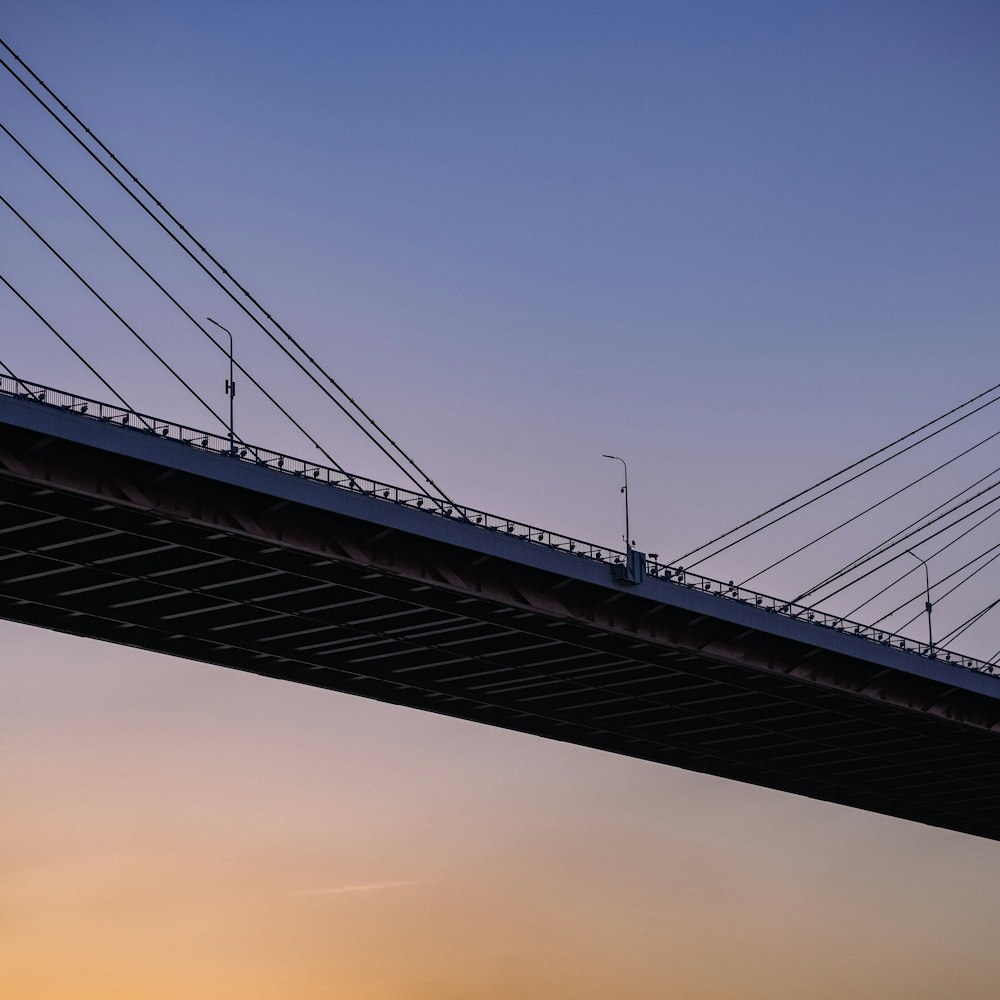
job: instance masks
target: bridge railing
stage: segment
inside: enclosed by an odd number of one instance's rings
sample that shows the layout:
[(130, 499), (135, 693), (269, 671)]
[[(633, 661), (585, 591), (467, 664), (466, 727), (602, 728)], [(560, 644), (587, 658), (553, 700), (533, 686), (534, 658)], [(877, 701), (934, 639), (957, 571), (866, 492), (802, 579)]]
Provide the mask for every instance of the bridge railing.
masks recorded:
[[(177, 442), (194, 449), (209, 452), (299, 478), (366, 495), (390, 503), (421, 510), (429, 515), (456, 520), (536, 545), (571, 553), (581, 558), (612, 565), (624, 562), (627, 553), (521, 522), (264, 448), (224, 434), (208, 432), (116, 405), (0, 374), (0, 394), (71, 412), (85, 418)], [(651, 557), (645, 562), (648, 576), (679, 586), (759, 608), (764, 611), (823, 627), (993, 676), (1000, 676), (1000, 665), (974, 658), (807, 606), (800, 605), (659, 562)]]

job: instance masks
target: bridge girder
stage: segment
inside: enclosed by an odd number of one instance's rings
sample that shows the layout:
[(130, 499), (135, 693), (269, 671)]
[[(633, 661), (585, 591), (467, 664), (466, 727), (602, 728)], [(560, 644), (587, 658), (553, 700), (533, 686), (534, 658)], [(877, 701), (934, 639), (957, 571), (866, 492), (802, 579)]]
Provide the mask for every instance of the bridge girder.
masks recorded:
[(27, 402), (5, 399), (0, 428), (0, 615), (17, 621), (478, 721), (1000, 839), (1000, 682), (946, 664), (910, 664), (897, 653), (845, 636), (827, 638), (806, 623), (780, 623), (776, 616), (660, 580), (635, 589), (614, 581), (606, 567), (438, 518), (263, 469), (244, 469), (225, 456), (203, 454), (134, 430), (107, 426)]

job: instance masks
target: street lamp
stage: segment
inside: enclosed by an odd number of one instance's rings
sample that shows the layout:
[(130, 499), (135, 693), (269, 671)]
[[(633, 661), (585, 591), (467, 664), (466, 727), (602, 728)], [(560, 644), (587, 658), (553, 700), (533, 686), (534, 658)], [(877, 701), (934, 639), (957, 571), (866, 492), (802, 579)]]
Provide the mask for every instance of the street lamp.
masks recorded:
[(932, 603), (930, 597), (929, 571), (927, 561), (925, 560), (910, 549), (904, 551), (911, 555), (916, 559), (923, 564), (925, 571), (925, 608), (927, 616), (928, 628), (928, 651), (933, 652), (934, 647), (932, 629)]
[(632, 544), (630, 537), (629, 514), (628, 487), (628, 483), (627, 464), (624, 459), (614, 455), (604, 454), (603, 457), (621, 462), (624, 469), (624, 484), (621, 488), (620, 492), (624, 495), (625, 503), (625, 533), (624, 537), (627, 552), (631, 550)]
[(234, 422), (234, 403), (235, 393), (233, 336), (229, 330), (210, 317), (206, 317), (208, 321), (227, 334), (229, 338), (229, 377), (225, 384), (225, 390), (229, 400), (229, 425), (228, 432), (231, 453), (235, 451)]

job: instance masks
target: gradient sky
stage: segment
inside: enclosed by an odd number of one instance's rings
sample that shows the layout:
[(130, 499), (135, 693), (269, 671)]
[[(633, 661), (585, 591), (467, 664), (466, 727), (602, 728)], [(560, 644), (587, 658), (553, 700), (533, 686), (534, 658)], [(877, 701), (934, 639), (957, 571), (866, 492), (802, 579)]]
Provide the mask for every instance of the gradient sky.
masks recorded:
[[(0, 33), (460, 500), (610, 545), (621, 530), (617, 474), (600, 453), (627, 455), (639, 547), (676, 554), (996, 382), (1000, 20), (995, 3), (188, 3), (38, 1), (0, 17)], [(359, 998), (363, 1000), (550, 998), (994, 998), (1000, 988), (1000, 871), (997, 844), (704, 776), (195, 664), (0, 623), (6, 654), (0, 676), (0, 994), (21, 998)], [(0, 80), (0, 118), (176, 288), (196, 315), (212, 314), (235, 331), (240, 356), (297, 407), (347, 468), (393, 478), (204, 281), (191, 271), (6, 78)], [(0, 191), (49, 235), (221, 406), (224, 366), (99, 241), (7, 142), (0, 143)], [(209, 419), (68, 282), (7, 214), (0, 217), (1, 269), (143, 409), (208, 426)], [(107, 396), (10, 296), (0, 296), (0, 358), (28, 379)], [(245, 385), (237, 415), (246, 438), (309, 454)], [(816, 530), (811, 520), (707, 567), (726, 579), (752, 570)], [(788, 596), (818, 572), (830, 550), (762, 579), (763, 590)], [(960, 622), (999, 579), (985, 572), (980, 590), (940, 611)], [(985, 656), (1000, 646), (1000, 627), (988, 622), (967, 641)], [(987, 412), (963, 442), (993, 429)]]

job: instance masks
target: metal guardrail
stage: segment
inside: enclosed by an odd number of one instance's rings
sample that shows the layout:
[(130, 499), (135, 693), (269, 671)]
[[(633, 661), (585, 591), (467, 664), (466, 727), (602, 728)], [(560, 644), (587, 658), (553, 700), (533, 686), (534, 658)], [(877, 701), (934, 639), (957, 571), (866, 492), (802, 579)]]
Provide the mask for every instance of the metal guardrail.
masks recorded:
[[(393, 504), (421, 510), (428, 515), (448, 518), (586, 559), (611, 565), (625, 563), (626, 553), (479, 510), (311, 462), (214, 433), (198, 429), (0, 373), (0, 394), (49, 406), (138, 433), (154, 435), (232, 459), (371, 497)], [(646, 575), (680, 586), (851, 635), (927, 658), (947, 662), (990, 676), (1000, 677), (1000, 665), (937, 647), (820, 610), (790, 602), (659, 562), (651, 557), (646, 562)]]

